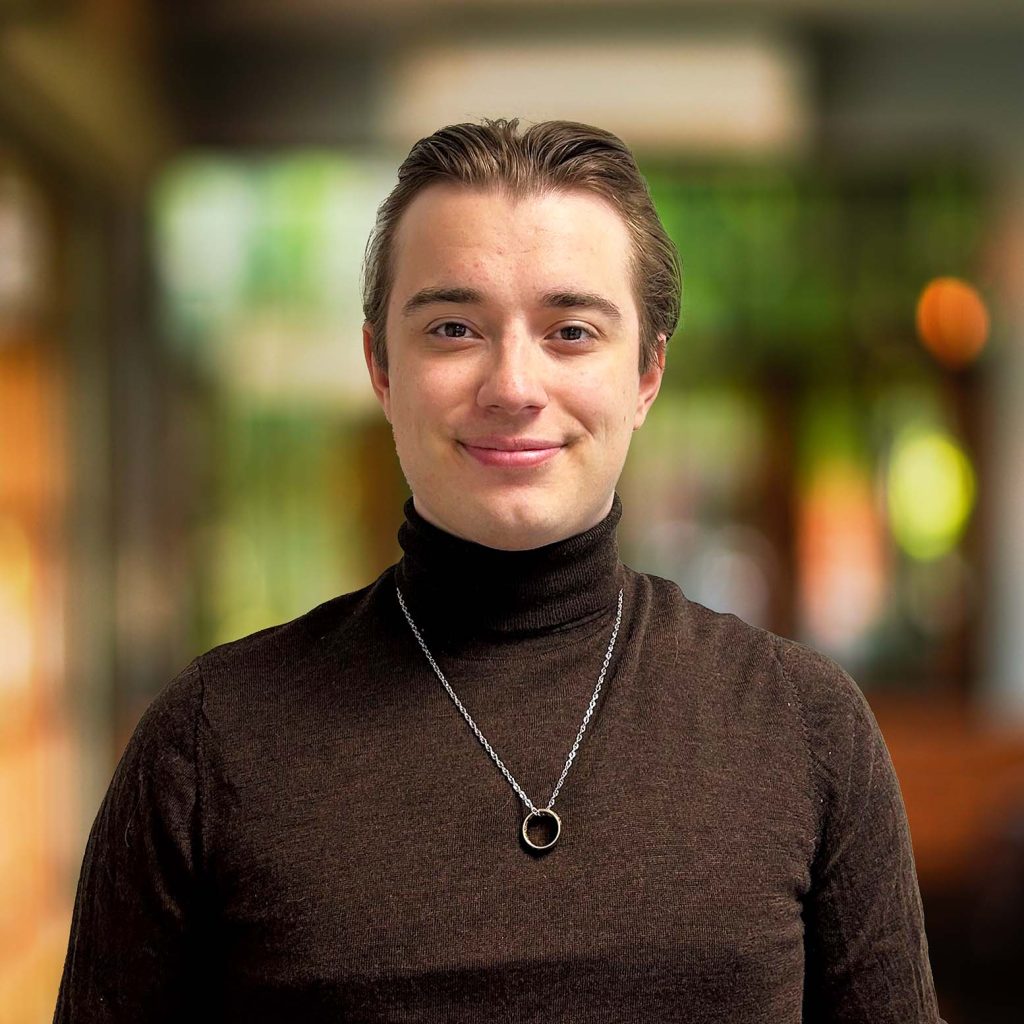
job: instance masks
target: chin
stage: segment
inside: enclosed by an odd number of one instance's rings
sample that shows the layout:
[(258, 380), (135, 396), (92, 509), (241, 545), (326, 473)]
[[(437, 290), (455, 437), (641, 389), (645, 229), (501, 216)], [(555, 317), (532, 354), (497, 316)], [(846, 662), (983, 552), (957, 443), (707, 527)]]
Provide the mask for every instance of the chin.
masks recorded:
[(490, 508), (486, 502), (476, 509), (469, 526), (478, 542), (491, 547), (508, 550), (524, 550), (542, 546), (564, 537), (565, 517), (558, 514), (539, 496), (529, 497), (524, 495), (518, 499), (506, 499), (496, 496), (494, 505)]

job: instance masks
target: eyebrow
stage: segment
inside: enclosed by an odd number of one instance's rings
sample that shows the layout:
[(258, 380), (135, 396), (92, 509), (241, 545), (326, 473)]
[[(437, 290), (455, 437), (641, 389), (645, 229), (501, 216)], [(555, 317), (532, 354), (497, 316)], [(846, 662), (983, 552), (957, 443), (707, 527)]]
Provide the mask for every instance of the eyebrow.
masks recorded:
[(542, 299), (542, 305), (549, 308), (576, 309), (593, 309), (601, 312), (616, 321), (622, 321), (622, 314), (619, 308), (608, 299), (595, 293), (565, 291), (547, 293)]
[(408, 317), (424, 306), (443, 303), (456, 304), (482, 304), (483, 298), (482, 293), (474, 289), (463, 287), (428, 287), (417, 292), (407, 300), (402, 309), (403, 317)]
[[(440, 303), (471, 305), (482, 305), (485, 298), (480, 291), (466, 287), (442, 287), (423, 288), (407, 300), (402, 309), (402, 317), (408, 317), (423, 307)], [(617, 322), (622, 322), (623, 316), (620, 308), (608, 299), (595, 293), (572, 291), (553, 291), (541, 296), (541, 305), (547, 308), (568, 309), (593, 309), (601, 312)]]

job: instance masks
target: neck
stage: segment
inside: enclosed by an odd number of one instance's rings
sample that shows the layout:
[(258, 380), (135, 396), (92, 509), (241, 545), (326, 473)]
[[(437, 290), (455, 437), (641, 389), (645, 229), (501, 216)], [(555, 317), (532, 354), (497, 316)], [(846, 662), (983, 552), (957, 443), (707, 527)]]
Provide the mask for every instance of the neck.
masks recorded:
[(404, 552), (395, 579), (426, 642), (448, 650), (514, 642), (580, 627), (614, 610), (621, 570), (615, 531), (623, 510), (617, 492), (607, 515), (590, 529), (547, 545), (524, 550), (508, 550), (489, 547), (449, 533), (422, 517), (411, 497), (404, 506), (405, 520), (397, 535)]
[[(507, 524), (491, 522), (484, 526), (484, 533), (476, 536), (468, 535), (440, 518), (415, 495), (412, 496), (413, 507), (420, 518), (441, 530), (465, 540), (471, 540), (480, 545), (500, 550), (526, 550), (552, 544), (565, 538), (564, 527), (559, 523), (551, 524), (546, 537), (538, 537), (535, 526), (531, 525), (523, 528), (522, 532)], [(607, 516), (611, 509), (614, 499), (614, 492), (609, 494), (602, 510), (597, 514), (592, 513), (585, 523), (579, 523), (574, 533), (580, 533), (594, 525)]]

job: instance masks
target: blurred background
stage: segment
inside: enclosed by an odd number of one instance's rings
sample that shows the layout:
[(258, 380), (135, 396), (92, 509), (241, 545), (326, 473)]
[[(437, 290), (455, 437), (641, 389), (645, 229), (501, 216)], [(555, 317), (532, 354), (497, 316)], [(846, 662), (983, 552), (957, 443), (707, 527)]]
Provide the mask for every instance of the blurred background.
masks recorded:
[(0, 1023), (41, 1024), (52, 1015), (86, 837), (116, 762), (148, 701), (196, 654), (369, 583), (400, 554), (395, 537), (407, 491), (361, 358), (358, 271), (374, 213), (412, 142), (443, 124), (489, 116), (581, 119), (614, 130), (635, 148), (684, 264), (683, 321), (669, 348), (666, 381), (622, 476), (621, 552), (629, 565), (676, 580), (689, 597), (825, 650), (855, 675), (879, 719), (904, 789), (942, 1012), (950, 1024), (1020, 1021), (1024, 914), (1024, 4), (1010, 0), (636, 0), (352, 0), (0, 0)]

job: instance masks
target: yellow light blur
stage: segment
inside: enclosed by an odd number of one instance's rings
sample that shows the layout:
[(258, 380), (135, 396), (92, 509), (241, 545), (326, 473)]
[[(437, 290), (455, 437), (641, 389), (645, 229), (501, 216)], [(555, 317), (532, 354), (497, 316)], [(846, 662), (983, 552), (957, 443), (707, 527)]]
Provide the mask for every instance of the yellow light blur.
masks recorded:
[(911, 557), (924, 561), (941, 557), (955, 548), (966, 526), (975, 502), (976, 478), (968, 456), (950, 435), (940, 430), (916, 428), (904, 433), (894, 444), (889, 466), (887, 502), (892, 532), (898, 544)]
[(0, 517), (0, 637), (4, 638), (0, 646), (0, 696), (6, 691), (22, 690), (27, 687), (31, 674), (33, 662), (32, 604), (33, 563), (29, 540), (20, 524), (11, 517)]

